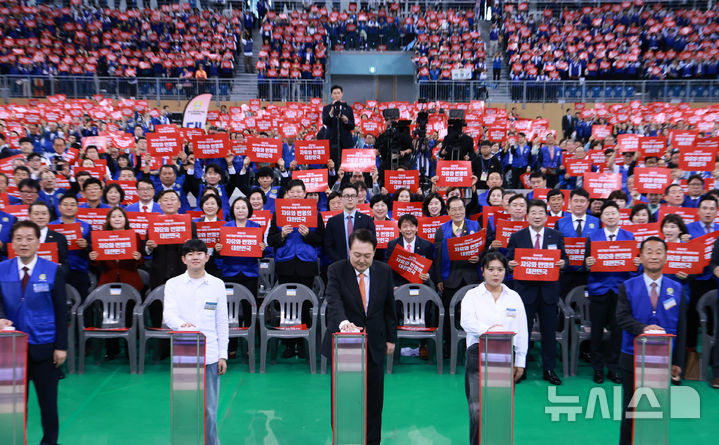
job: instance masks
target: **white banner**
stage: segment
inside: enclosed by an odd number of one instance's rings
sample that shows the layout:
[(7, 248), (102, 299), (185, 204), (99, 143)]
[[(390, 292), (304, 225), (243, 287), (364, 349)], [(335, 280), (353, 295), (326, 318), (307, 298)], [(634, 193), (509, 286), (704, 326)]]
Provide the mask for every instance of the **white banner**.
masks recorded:
[(201, 94), (196, 96), (187, 103), (184, 111), (183, 124), (182, 126), (186, 128), (205, 128), (209, 105), (213, 95), (208, 93), (206, 94)]

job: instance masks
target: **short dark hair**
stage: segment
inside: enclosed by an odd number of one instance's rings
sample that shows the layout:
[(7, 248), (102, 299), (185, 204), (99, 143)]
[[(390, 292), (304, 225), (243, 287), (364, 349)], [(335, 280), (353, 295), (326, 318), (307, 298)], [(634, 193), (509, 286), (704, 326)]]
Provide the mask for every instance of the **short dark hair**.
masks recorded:
[(699, 180), (703, 186), (705, 182), (701, 175), (697, 174), (693, 174), (689, 176), (687, 180), (687, 184), (694, 180)]
[(465, 207), (465, 205), (463, 200), (461, 197), (453, 196), (447, 200), (447, 209), (448, 207), (448, 210), (452, 203), (458, 200), (462, 203), (463, 207)]
[(37, 181), (31, 178), (26, 178), (21, 181), (18, 185), (18, 190), (22, 190), (22, 188), (27, 187), (34, 189), (34, 191), (39, 192), (41, 187)]
[(518, 199), (520, 199), (524, 201), (527, 206), (528, 206), (529, 202), (526, 196), (522, 194), (518, 193), (516, 193), (508, 199), (508, 205), (511, 205), (512, 202)]
[(63, 201), (67, 199), (73, 199), (77, 202), (79, 202), (77, 197), (75, 194), (69, 193), (71, 194), (65, 194), (61, 196), (58, 200), (58, 205), (62, 204)]
[(214, 164), (208, 164), (205, 168), (205, 173), (206, 173), (211, 170), (220, 175), (224, 174), (223, 173), (223, 172), (219, 165), (212, 163)]
[(672, 187), (679, 187), (681, 190), (681, 186), (678, 184), (672, 183), (666, 186), (664, 191), (664, 195), (667, 195), (670, 191)]
[(287, 191), (288, 191), (294, 187), (298, 186), (302, 188), (303, 191), (306, 191), (306, 187), (304, 183), (301, 179), (291, 179), (287, 185)]
[(574, 197), (574, 196), (578, 196), (586, 198), (588, 201), (590, 198), (590, 196), (587, 190), (581, 187), (573, 189), (570, 193), (570, 199)]
[(259, 168), (257, 172), (257, 178), (266, 177), (270, 177), (274, 179), (274, 171), (272, 167), (266, 166)]
[(640, 252), (643, 252), (644, 247), (646, 243), (651, 242), (659, 242), (663, 245), (665, 250), (667, 249), (667, 245), (665, 241), (661, 238), (657, 236), (650, 236), (641, 242), (640, 247)]
[(636, 214), (643, 210), (647, 211), (651, 219), (651, 213), (647, 204), (642, 202), (641, 202), (634, 205), (630, 213), (630, 221), (633, 219)]
[(622, 190), (613, 190), (609, 195), (607, 199), (610, 200), (615, 200), (620, 199), (628, 202), (629, 200), (627, 194)]
[(481, 263), (481, 269), (484, 270), (488, 266), (490, 262), (496, 260), (501, 262), (506, 270), (509, 266), (508, 265), (508, 261), (505, 256), (501, 253), (497, 251), (488, 251), (483, 257)]
[[(170, 168), (177, 176), (177, 171), (175, 167), (172, 165), (168, 164), (164, 164), (160, 167), (159, 171), (161, 172), (163, 169)], [(145, 138), (140, 138), (143, 139)]]
[(619, 207), (615, 201), (609, 200), (605, 200), (607, 201), (604, 201), (600, 209), (599, 215), (601, 216), (606, 208), (614, 208), (618, 211), (619, 211)]
[(24, 228), (28, 228), (33, 229), (35, 234), (37, 238), (40, 238), (41, 232), (39, 226), (35, 223), (29, 220), (23, 220), (15, 222), (11, 229), (10, 237), (11, 241), (14, 237), (14, 233), (19, 229)]
[(430, 216), (428, 208), (429, 204), (433, 199), (437, 199), (441, 204), (440, 215), (446, 214), (447, 208), (442, 196), (435, 192), (431, 193), (424, 199), (422, 207), (424, 216)]
[(153, 181), (147, 178), (140, 178), (140, 179), (136, 181), (136, 188), (139, 188), (139, 185), (142, 183), (148, 184), (152, 186), (154, 188), (155, 187)]
[(107, 185), (103, 191), (102, 198), (107, 204), (107, 195), (108, 191), (112, 189), (116, 189), (120, 194), (120, 203), (122, 203), (125, 199), (125, 192), (121, 186), (119, 184), (115, 183), (110, 183), (112, 184)]
[(161, 191), (157, 196), (156, 201), (159, 202), (165, 195), (170, 194), (174, 194), (178, 199), (179, 200), (180, 198), (179, 193), (176, 191), (172, 189), (168, 189)]
[(198, 252), (207, 253), (208, 251), (207, 244), (206, 246), (205, 242), (197, 238), (191, 238), (184, 242), (182, 246), (182, 255), (183, 257), (190, 253), (194, 252)]
[(673, 213), (665, 215), (661, 222), (660, 227), (660, 232), (662, 228), (663, 230), (664, 225), (670, 223), (676, 224), (680, 231), (680, 235), (687, 234), (688, 230), (683, 220), (679, 215)]
[(251, 218), (253, 211), (252, 207), (247, 197), (238, 197), (238, 198), (234, 200), (231, 206), (230, 211), (231, 214), (226, 217), (231, 221), (235, 221), (235, 205), (239, 202), (241, 201), (246, 203), (248, 210), (248, 214), (247, 219)]
[(83, 191), (87, 189), (87, 187), (94, 184), (100, 186), (101, 190), (102, 189), (104, 188), (102, 182), (98, 179), (92, 176), (86, 180), (83, 184)]
[(358, 192), (358, 189), (356, 185), (352, 183), (347, 182), (347, 183), (341, 185), (340, 191), (341, 195), (346, 189), (352, 189), (356, 192)]
[(531, 172), (529, 177), (530, 179), (537, 178), (541, 178), (544, 180), (548, 179), (547, 178), (545, 174), (540, 171), (536, 170)]
[(267, 197), (264, 192), (261, 189), (257, 188), (253, 188), (247, 196), (248, 200), (253, 194), (258, 193), (261, 195), (263, 202), (263, 204), (267, 202)]
[(213, 199), (215, 200), (218, 207), (218, 211), (222, 209), (222, 204), (220, 199), (217, 195), (213, 194), (205, 194), (201, 199), (199, 205), (200, 210), (203, 210), (204, 204), (209, 200)]
[(341, 198), (341, 194), (340, 193), (336, 191), (333, 191), (328, 195), (327, 200), (328, 202), (336, 198)]
[(710, 201), (714, 202), (715, 205), (717, 205), (717, 199), (713, 196), (709, 194), (706, 194), (700, 198), (698, 202), (697, 207), (700, 207), (702, 203), (706, 201)]
[(564, 196), (561, 190), (552, 188), (554, 189), (552, 189), (549, 190), (546, 197), (547, 201), (552, 197), (558, 195), (562, 197), (563, 200), (564, 198)]
[(398, 223), (398, 227), (401, 228), (403, 223), (408, 222), (414, 225), (414, 226), (418, 226), (418, 221), (416, 217), (414, 215), (407, 213), (408, 214), (404, 214), (399, 218)]
[(376, 249), (377, 243), (376, 237), (370, 230), (366, 229), (358, 229), (353, 231), (349, 238), (348, 245), (350, 249), (355, 241), (372, 243), (373, 249)]
[(342, 86), (341, 86), (337, 84), (331, 86), (330, 92), (335, 91), (333, 90), (338, 89), (343, 92), (343, 90)]
[(19, 171), (23, 171), (30, 175), (31, 173), (29, 168), (23, 165), (19, 165), (21, 166), (16, 166), (13, 170), (13, 175), (14, 175)]
[(37, 158), (42, 159), (42, 157), (39, 153), (35, 152), (28, 154), (26, 158), (28, 162), (29, 161), (32, 159)]
[(37, 200), (29, 205), (28, 209), (28, 213), (31, 213), (33, 208), (38, 206), (45, 207), (49, 214), (52, 216), (53, 212), (49, 204), (48, 205), (45, 201), (39, 200)]
[(384, 202), (389, 208), (389, 204), (388, 199), (386, 195), (378, 194), (376, 195), (375, 195), (371, 198), (369, 204), (371, 209), (376, 203), (380, 202)]
[(533, 207), (540, 207), (546, 212), (547, 208), (547, 204), (545, 201), (537, 199), (533, 199), (528, 202), (527, 207), (527, 213)]

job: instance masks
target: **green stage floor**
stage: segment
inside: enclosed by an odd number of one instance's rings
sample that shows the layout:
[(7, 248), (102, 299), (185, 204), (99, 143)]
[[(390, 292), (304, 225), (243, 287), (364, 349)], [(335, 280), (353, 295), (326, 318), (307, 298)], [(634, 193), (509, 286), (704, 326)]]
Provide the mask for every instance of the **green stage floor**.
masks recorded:
[[(221, 380), (219, 408), (219, 431), (222, 444), (291, 444), (306, 445), (331, 444), (329, 375), (310, 375), (307, 363), (296, 358), (269, 365), (266, 374), (250, 374), (246, 363), (231, 359), (228, 373)], [(60, 382), (60, 443), (64, 445), (169, 444), (169, 361), (147, 365), (145, 375), (130, 375), (127, 361), (118, 359), (95, 366), (89, 357), (84, 375), (69, 375)], [(464, 368), (459, 366), (457, 375), (437, 375), (435, 366), (417, 359), (403, 358), (401, 364), (395, 365), (394, 374), (386, 376), (383, 424), (383, 444), (467, 444), (468, 417), (464, 390)], [(564, 419), (553, 423), (544, 406), (559, 406), (547, 403), (548, 384), (542, 380), (538, 362), (530, 362), (529, 379), (517, 386), (515, 412), (515, 443), (536, 445), (579, 444), (618, 444), (619, 421), (602, 419), (598, 407), (594, 419), (584, 419), (588, 396), (593, 384), (589, 365), (581, 363), (578, 377), (567, 378), (557, 390), (557, 395), (579, 395), (582, 412), (574, 423)], [(705, 383), (684, 383), (696, 389), (701, 399), (701, 415), (699, 419), (671, 420), (669, 443), (716, 444), (719, 433), (719, 390), (712, 389)], [(35, 396), (31, 391), (28, 418), (29, 444), (38, 444), (41, 437), (39, 413)], [(607, 380), (602, 387), (606, 388), (610, 414), (613, 407), (612, 383)], [(450, 368), (445, 360), (445, 372)]]

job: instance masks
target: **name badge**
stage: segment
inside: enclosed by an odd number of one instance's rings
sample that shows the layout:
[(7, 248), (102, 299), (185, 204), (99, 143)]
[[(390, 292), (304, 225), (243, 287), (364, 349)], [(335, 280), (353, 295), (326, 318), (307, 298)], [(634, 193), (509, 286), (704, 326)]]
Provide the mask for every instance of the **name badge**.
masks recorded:
[(671, 297), (663, 302), (664, 309), (667, 310), (668, 310), (676, 306), (676, 301), (674, 297)]
[(515, 308), (506, 308), (506, 316), (510, 318), (514, 318), (517, 316), (517, 312)]
[(488, 177), (488, 173), (486, 172), (482, 172), (480, 178), (481, 181), (486, 181)]
[(557, 245), (555, 244), (549, 244), (547, 248), (550, 249), (557, 249)]
[(216, 310), (217, 306), (217, 302), (206, 302), (204, 308), (206, 310), (212, 310), (212, 311)]
[(37, 293), (42, 292), (49, 292), (50, 288), (48, 283), (33, 283), (33, 291)]

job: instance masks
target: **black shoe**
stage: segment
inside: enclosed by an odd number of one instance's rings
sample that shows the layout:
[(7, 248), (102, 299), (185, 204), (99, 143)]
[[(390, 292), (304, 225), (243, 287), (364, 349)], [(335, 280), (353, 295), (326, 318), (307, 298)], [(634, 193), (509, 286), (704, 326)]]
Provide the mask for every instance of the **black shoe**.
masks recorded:
[(580, 354), (580, 358), (583, 362), (590, 363), (591, 363), (591, 354), (587, 352), (581, 352)]
[(305, 348), (304, 341), (297, 346), (297, 354), (300, 359), (304, 359), (307, 358), (307, 354)]
[(527, 380), (527, 370), (525, 369), (522, 376), (520, 377), (519, 381)]
[(604, 376), (602, 370), (595, 370), (594, 373), (593, 381), (597, 384), (602, 384), (604, 381)]
[(294, 345), (293, 345), (286, 347), (282, 355), (282, 358), (286, 358), (285, 359), (293, 357), (296, 355), (296, 351)]
[(616, 384), (620, 384), (622, 383), (622, 379), (620, 375), (616, 372), (610, 371), (607, 374), (608, 379), (614, 383)]
[(549, 382), (550, 384), (555, 385), (561, 385), (562, 381), (561, 380), (556, 373), (552, 370), (545, 370), (543, 374), (543, 379)]

